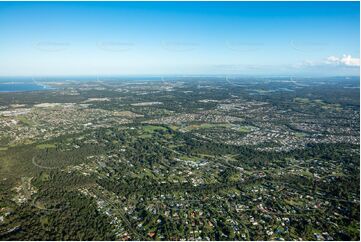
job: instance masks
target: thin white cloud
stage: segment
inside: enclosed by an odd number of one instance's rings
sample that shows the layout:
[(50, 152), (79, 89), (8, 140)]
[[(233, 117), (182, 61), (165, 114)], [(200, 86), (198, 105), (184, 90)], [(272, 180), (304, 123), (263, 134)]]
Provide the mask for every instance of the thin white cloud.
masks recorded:
[(340, 59), (338, 57), (334, 56), (329, 56), (326, 61), (326, 62), (330, 64), (339, 63)]
[(329, 64), (333, 64), (349, 66), (360, 66), (360, 58), (355, 58), (350, 55), (343, 55), (342, 57), (330, 56), (326, 59), (326, 63)]

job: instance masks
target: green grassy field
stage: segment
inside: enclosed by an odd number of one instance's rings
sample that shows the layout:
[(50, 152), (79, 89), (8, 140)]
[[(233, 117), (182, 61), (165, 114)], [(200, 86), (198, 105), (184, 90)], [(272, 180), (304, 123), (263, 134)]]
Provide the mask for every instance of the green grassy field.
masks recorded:
[(28, 126), (32, 126), (33, 124), (33, 122), (24, 116), (18, 116), (17, 119), (22, 123)]
[(55, 148), (57, 146), (54, 144), (39, 144), (35, 146), (37, 147), (35, 148), (40, 149)]

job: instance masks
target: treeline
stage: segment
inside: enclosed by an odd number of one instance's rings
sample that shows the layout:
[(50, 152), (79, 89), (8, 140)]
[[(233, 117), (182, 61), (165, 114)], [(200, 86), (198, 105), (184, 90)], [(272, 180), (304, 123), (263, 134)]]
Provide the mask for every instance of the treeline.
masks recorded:
[[(67, 207), (48, 209), (40, 209), (36, 208), (31, 204), (24, 205), (16, 209), (7, 224), (2, 225), (4, 231), (0, 235), (0, 240), (88, 240), (115, 240), (109, 218), (98, 211), (94, 201), (76, 192), (66, 192), (55, 198), (60, 203), (66, 203)], [(16, 229), (12, 231), (15, 227)]]

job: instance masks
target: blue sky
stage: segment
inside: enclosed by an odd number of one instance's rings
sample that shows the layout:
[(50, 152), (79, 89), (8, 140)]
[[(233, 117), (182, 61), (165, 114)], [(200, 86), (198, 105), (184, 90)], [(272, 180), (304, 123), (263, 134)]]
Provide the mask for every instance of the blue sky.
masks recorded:
[(0, 2), (0, 75), (124, 75), (207, 74), (274, 75), (358, 75), (359, 71), (360, 35), (359, 2)]

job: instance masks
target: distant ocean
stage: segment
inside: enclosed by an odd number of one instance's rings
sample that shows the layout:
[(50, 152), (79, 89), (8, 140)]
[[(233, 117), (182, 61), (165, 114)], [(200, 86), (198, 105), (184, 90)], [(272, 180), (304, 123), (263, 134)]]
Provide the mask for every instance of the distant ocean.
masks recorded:
[(4, 78), (0, 78), (0, 92), (19, 92), (30, 91), (49, 90), (54, 88), (48, 87), (49, 86), (39, 84), (31, 80), (23, 78), (18, 79)]
[(161, 80), (161, 76), (100, 76), (102, 77), (94, 76), (79, 76), (57, 77), (37, 77), (35, 82), (33, 77), (0, 77), (0, 93), (9, 92), (18, 92), (33, 91), (50, 90), (57, 89), (52, 87), (42, 84), (42, 80), (43, 81), (48, 83), (52, 81), (56, 82), (59, 81), (75, 80), (79, 82), (86, 81), (141, 81), (148, 80), (146, 81), (157, 80)]
[(4, 84), (0, 83), (0, 92), (14, 92), (33, 91), (44, 90), (53, 89), (48, 87), (35, 84), (11, 83)]

